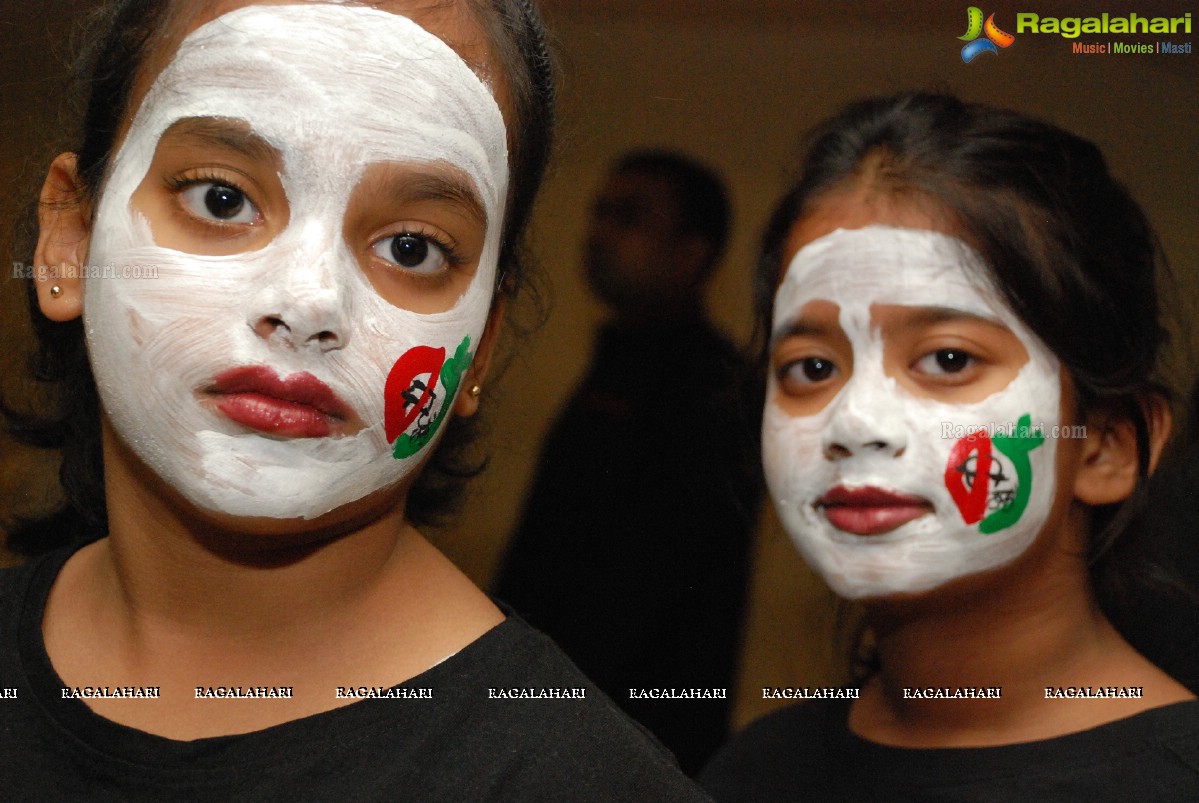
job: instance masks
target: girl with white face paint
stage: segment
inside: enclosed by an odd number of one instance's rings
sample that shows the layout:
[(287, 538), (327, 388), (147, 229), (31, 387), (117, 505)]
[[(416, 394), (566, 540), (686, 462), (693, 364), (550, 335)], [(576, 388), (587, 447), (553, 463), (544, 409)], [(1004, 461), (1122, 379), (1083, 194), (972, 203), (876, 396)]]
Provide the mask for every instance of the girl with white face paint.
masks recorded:
[[(44, 184), (34, 285), (45, 364), (63, 381), (67, 511), (16, 540), (33, 553), (55, 544), (31, 541), (34, 531), (68, 544), (4, 576), (0, 676), (14, 678), (21, 704), (0, 711), (0, 728), (23, 737), (0, 760), (5, 793), (34, 799), (50, 788), (104, 789), (111, 798), (516, 799), (569, 797), (584, 782), (598, 800), (640, 795), (683, 800), (699, 796), (666, 753), (614, 710), (547, 639), (495, 606), (412, 527), (435, 514), (465, 472), (436, 448), (477, 411), (506, 296), (519, 281), (516, 251), (548, 153), (553, 88), (540, 20), (528, 0), (358, 3), (128, 0), (117, 3), (95, 59), (98, 68), (82, 146), (56, 159)], [(553, 709), (522, 703), (521, 690), (540, 692)]]
[(876, 655), (857, 690), (783, 710), (752, 727), (717, 756), (701, 778), (720, 800), (781, 799), (801, 788), (808, 799), (1076, 799), (1084, 788), (1112, 801), (1152, 790), (1190, 800), (1199, 789), (1199, 760), (1173, 758), (1199, 735), (1199, 706), (1192, 693), (1134, 650), (1110, 622), (1109, 572), (1122, 568), (1118, 544), (1169, 429), (1168, 407), (1151, 374), (1161, 336), (1154, 288), (1156, 259), (1153, 237), (1140, 209), (1111, 178), (1095, 146), (1048, 124), (941, 95), (903, 95), (856, 104), (818, 129), (800, 181), (779, 207), (766, 233), (759, 278), (768, 378), (761, 447), (767, 482), (781, 522), (807, 561), (841, 597), (861, 601)]

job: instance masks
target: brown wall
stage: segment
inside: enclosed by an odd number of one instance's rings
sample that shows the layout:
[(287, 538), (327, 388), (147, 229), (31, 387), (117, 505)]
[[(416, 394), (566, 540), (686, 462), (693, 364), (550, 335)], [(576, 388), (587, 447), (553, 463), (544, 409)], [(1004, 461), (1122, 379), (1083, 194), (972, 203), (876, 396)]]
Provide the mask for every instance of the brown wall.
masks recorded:
[[(1018, 36), (1013, 47), (965, 66), (959, 54), (967, 4), (956, 2), (868, 2), (818, 5), (796, 0), (636, 0), (546, 0), (547, 11), (562, 64), (559, 154), (536, 220), (536, 251), (553, 289), (554, 311), (541, 333), (527, 344), (504, 378), (484, 391), (492, 405), (492, 468), (476, 485), (460, 525), (431, 535), (479, 583), (486, 583), (515, 519), (542, 433), (587, 361), (591, 331), (603, 313), (588, 297), (576, 270), (586, 209), (609, 161), (630, 146), (659, 145), (685, 149), (721, 169), (731, 186), (738, 216), (736, 240), (711, 292), (712, 314), (737, 338), (749, 333), (748, 273), (755, 238), (768, 210), (785, 186), (801, 132), (852, 98), (908, 88), (941, 88), (1046, 117), (1097, 141), (1155, 222), (1174, 267), (1185, 314), (1193, 311), (1199, 294), (1199, 164), (1199, 63), (1196, 56), (1071, 55), (1069, 41), (1055, 36)], [(836, 679), (839, 664), (830, 645), (832, 598), (803, 566), (769, 514), (765, 514), (745, 659), (740, 722), (763, 710), (752, 690), (765, 685), (812, 685)], [(54, 112), (61, 95), (62, 34), (73, 26), (66, 1), (44, 0), (15, 9), (16, 0), (5, 0), (0, 16), (0, 132), (0, 186), (11, 188), (23, 165), (45, 163), (44, 136), (61, 133)], [(52, 482), (52, 460), (6, 446), (0, 456), (0, 494), (18, 504), (37, 505)], [(0, 283), (4, 340), (21, 342), (20, 289), (4, 263)], [(1047, 15), (1076, 13), (1087, 4), (1046, 2), (995, 5), (997, 23), (1014, 32), (1013, 13), (1027, 6)], [(1181, 1), (1125, 4), (1143, 16), (1188, 11), (1190, 4)], [(0, 371), (11, 380), (20, 351), (0, 348)], [(14, 193), (0, 198), (2, 220), (12, 219)]]

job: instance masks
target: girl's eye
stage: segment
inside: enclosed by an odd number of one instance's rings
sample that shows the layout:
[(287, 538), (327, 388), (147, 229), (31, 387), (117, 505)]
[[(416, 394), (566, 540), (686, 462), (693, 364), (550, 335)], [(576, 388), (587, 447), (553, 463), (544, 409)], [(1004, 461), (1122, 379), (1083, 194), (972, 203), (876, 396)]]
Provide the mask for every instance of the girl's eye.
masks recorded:
[(915, 367), (918, 372), (934, 376), (958, 374), (976, 363), (977, 359), (972, 355), (960, 349), (945, 348), (934, 351), (920, 358), (917, 362)]
[(204, 182), (194, 184), (182, 190), (181, 195), (185, 207), (194, 215), (202, 219), (217, 221), (222, 223), (251, 225), (261, 221), (261, 216), (257, 208), (241, 190), (233, 186), (216, 182)]
[(446, 249), (425, 236), (409, 233), (403, 233), (379, 240), (372, 247), (372, 251), (379, 257), (408, 271), (424, 274), (432, 274), (441, 270), (449, 261)]
[(782, 369), (782, 379), (785, 384), (795, 386), (810, 386), (824, 381), (838, 374), (838, 369), (834, 363), (824, 358), (816, 357), (809, 357), (792, 362)]

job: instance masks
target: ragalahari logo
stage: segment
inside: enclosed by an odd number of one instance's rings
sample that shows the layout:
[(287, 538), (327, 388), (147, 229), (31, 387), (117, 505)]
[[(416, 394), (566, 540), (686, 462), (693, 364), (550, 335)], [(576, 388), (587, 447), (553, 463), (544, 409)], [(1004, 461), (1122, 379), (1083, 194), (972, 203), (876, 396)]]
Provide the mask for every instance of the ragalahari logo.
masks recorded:
[[(966, 33), (958, 38), (968, 43), (962, 48), (961, 55), (964, 63), (969, 63), (976, 57), (982, 53), (987, 52), (998, 55), (998, 48), (1006, 48), (1014, 42), (1014, 36), (999, 29), (994, 22), (994, 13), (987, 17), (984, 24), (982, 11), (977, 7), (968, 7), (968, 27)], [(984, 38), (979, 37), (985, 34)]]

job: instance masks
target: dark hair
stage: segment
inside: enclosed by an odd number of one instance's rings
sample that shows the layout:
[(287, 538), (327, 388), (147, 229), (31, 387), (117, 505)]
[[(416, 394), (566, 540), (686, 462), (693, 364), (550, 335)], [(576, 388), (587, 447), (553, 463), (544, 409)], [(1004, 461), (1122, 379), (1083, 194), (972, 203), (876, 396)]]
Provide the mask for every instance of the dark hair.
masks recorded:
[[(81, 320), (54, 324), (40, 313), (33, 280), (27, 289), (37, 349), (31, 362), (31, 377), (47, 385), (51, 409), (32, 413), (17, 410), (6, 402), (1, 406), (14, 438), (31, 445), (63, 450), (59, 477), (66, 499), (65, 505), (44, 518), (18, 524), (10, 530), (7, 547), (18, 553), (33, 554), (107, 533), (101, 447), (100, 406), (85, 347)], [(497, 291), (512, 296), (526, 285), (524, 234), (551, 152), (555, 96), (554, 74), (544, 26), (532, 0), (468, 0), (469, 9), (486, 33), (501, 74), (492, 79), (505, 82), (512, 99), (513, 119), (509, 121), (510, 181), (497, 275)], [(169, 0), (115, 0), (100, 11), (93, 23), (96, 32), (77, 69), (87, 99), (77, 148), (77, 168), (83, 191), (82, 203), (93, 203), (107, 171), (120, 126), (128, 113), (133, 86), (158, 45), (175, 29), (180, 5)], [(467, 452), (477, 430), (472, 421), (454, 420), (447, 425), (440, 444), (409, 491), (406, 514), (415, 524), (434, 524), (454, 509), (466, 480), (480, 472), (482, 461)]]
[(1133, 539), (1122, 537), (1144, 502), (1149, 472), (1150, 424), (1144, 402), (1169, 397), (1156, 375), (1157, 356), (1167, 337), (1160, 321), (1157, 287), (1158, 271), (1166, 269), (1159, 243), (1140, 207), (1111, 175), (1096, 145), (1046, 122), (1011, 111), (965, 102), (945, 94), (907, 93), (855, 103), (813, 130), (799, 180), (773, 213), (763, 238), (755, 291), (760, 323), (768, 320), (789, 230), (824, 194), (863, 178), (879, 189), (930, 201), (972, 240), (1012, 309), (1059, 359), (1073, 379), (1081, 413), (1102, 408), (1135, 424), (1139, 466), (1137, 486), (1128, 500), (1093, 510), (1089, 562), (1095, 590), (1109, 615), (1122, 606)]
[(672, 151), (656, 149), (644, 149), (629, 152), (616, 161), (612, 169), (613, 173), (632, 173), (654, 177), (666, 181), (673, 188), (682, 231), (704, 235), (712, 245), (712, 255), (708, 266), (709, 270), (718, 264), (727, 244), (730, 225), (731, 210), (727, 192), (721, 179), (712, 169), (692, 158)]

